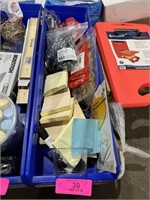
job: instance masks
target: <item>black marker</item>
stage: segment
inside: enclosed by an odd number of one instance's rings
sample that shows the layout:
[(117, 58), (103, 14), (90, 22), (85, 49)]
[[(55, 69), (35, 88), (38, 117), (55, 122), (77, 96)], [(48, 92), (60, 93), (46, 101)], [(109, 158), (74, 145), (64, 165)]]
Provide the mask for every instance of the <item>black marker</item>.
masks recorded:
[(50, 137), (45, 129), (41, 126), (40, 125), (37, 129), (37, 132), (39, 136), (43, 139), (45, 143), (50, 149), (54, 148), (53, 144), (52, 146), (52, 141), (51, 137)]

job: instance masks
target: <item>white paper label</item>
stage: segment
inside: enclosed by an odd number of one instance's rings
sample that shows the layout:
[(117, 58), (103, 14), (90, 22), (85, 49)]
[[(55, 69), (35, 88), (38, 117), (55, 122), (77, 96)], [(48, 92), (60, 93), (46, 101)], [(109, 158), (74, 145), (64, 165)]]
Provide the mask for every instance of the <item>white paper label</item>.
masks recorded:
[(82, 52), (82, 53), (78, 55), (77, 60), (77, 64), (74, 68), (71, 73), (72, 74), (84, 68), (84, 58), (85, 52)]
[(64, 48), (57, 51), (57, 56), (58, 62), (66, 61), (69, 60), (73, 60), (77, 61), (77, 58), (75, 50), (71, 48)]

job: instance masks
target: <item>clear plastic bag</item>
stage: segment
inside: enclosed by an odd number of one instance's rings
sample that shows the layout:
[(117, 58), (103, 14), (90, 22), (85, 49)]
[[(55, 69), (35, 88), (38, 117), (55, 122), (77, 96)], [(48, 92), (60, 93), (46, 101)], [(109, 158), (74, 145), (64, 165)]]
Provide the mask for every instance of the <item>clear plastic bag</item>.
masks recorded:
[(50, 31), (56, 29), (58, 29), (60, 27), (61, 23), (61, 21), (58, 15), (56, 15), (56, 14), (53, 10), (49, 10), (45, 9), (46, 22), (48, 27), (49, 32)]
[(24, 40), (25, 32), (25, 28), (22, 22), (23, 21), (18, 21), (12, 22), (8, 20), (4, 22), (1, 26), (1, 35), (5, 41), (7, 41), (15, 44), (22, 43)]
[(0, 10), (6, 12), (8, 16), (8, 20), (12, 22), (17, 21), (21, 21), (19, 20), (23, 18), (23, 14), (18, 2), (16, 1), (18, 0), (1, 0), (0, 5)]
[(97, 65), (96, 50), (96, 43), (95, 34), (93, 28), (90, 28), (82, 39), (82, 41), (77, 45), (80, 46), (86, 42), (90, 43), (89, 44), (88, 52), (89, 56), (88, 70), (89, 76), (88, 80), (84, 82), (83, 83), (83, 84), (76, 88), (72, 89), (72, 93), (74, 97), (74, 98), (78, 100), (78, 102), (84, 101), (88, 108), (91, 105), (92, 97), (96, 89), (98, 81)]
[(103, 81), (99, 86), (95, 92), (93, 96), (92, 103), (92, 116), (93, 118), (98, 120), (99, 124), (100, 140), (100, 152), (98, 156), (97, 164), (97, 168), (99, 172), (108, 171), (114, 173), (116, 173), (116, 158), (115, 158), (113, 142), (111, 125), (110, 123), (109, 110), (107, 100), (107, 95), (105, 81)]
[(119, 150), (121, 163), (121, 170), (119, 175), (118, 178), (119, 179), (124, 175), (125, 169), (125, 162), (124, 153), (127, 152), (128, 152), (134, 155), (144, 158), (150, 158), (150, 154), (147, 153), (137, 148), (129, 146), (130, 145), (126, 144), (125, 137), (126, 136), (125, 129), (125, 115), (120, 103), (116, 103), (114, 102), (109, 104), (110, 110), (110, 115), (112, 123), (114, 127), (114, 128), (118, 134), (120, 139), (120, 141), (116, 139), (116, 143)]
[(46, 52), (45, 63), (46, 71), (51, 74), (59, 71), (64, 70), (72, 71), (76, 65), (77, 63), (77, 55), (75, 42), (82, 36), (87, 29), (88, 27), (88, 23), (84, 22), (86, 23), (83, 23), (71, 26), (68, 26), (64, 28), (59, 28), (59, 29), (47, 32), (47, 48)]
[(10, 0), (11, 1), (2, 0), (0, 6), (0, 10), (4, 12), (1, 14), (6, 14), (1, 16), (3, 17), (2, 19), (0, 27), (0, 32), (3, 39), (8, 42), (13, 43), (13, 46), (17, 45), (16, 46), (16, 48), (21, 45), (21, 44), (24, 40), (25, 32), (25, 27), (22, 22), (23, 14), (21, 9), (17, 1), (15, 0), (14, 1)]

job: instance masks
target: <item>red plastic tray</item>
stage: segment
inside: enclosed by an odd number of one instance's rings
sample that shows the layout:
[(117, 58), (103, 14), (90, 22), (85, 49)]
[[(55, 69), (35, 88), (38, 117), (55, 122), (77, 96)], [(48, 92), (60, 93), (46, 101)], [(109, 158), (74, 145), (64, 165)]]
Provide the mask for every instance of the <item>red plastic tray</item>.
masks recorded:
[[(141, 107), (146, 106), (150, 104), (150, 94), (140, 94), (140, 90), (150, 86), (150, 70), (138, 70), (134, 69), (121, 70), (119, 69), (114, 55), (108, 39), (107, 32), (114, 32), (115, 29), (137, 29), (142, 32), (147, 32), (150, 36), (150, 27), (147, 25), (143, 24), (117, 23), (112, 23), (100, 22), (95, 25), (96, 34), (97, 38), (97, 44), (100, 52), (107, 78), (113, 94), (115, 101), (121, 103), (123, 107)], [(128, 50), (124, 52), (127, 53)]]

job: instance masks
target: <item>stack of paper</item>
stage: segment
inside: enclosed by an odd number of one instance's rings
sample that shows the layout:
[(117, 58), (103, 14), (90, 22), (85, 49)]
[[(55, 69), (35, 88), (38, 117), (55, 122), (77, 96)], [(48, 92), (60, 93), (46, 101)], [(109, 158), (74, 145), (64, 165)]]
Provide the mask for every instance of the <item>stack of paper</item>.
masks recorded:
[(46, 96), (44, 97), (49, 96), (56, 93), (57, 92), (68, 87), (68, 72), (66, 71), (63, 71), (53, 74), (47, 76), (46, 78), (44, 90), (44, 96)]
[(55, 122), (66, 121), (71, 119), (73, 113), (74, 105), (74, 100), (72, 97), (71, 102), (70, 109), (60, 112), (55, 113), (50, 115), (45, 116), (40, 119), (40, 123), (42, 124)]
[(67, 89), (67, 90), (51, 96), (45, 97), (44, 100), (42, 109), (41, 114), (42, 117), (45, 116), (60, 112), (71, 109), (71, 101), (70, 92), (68, 88)]
[[(44, 117), (40, 119), (41, 125), (42, 123), (47, 132), (51, 137), (54, 142), (55, 140), (67, 125), (69, 122), (71, 118), (80, 118), (85, 119), (85, 117), (79, 105), (77, 100), (73, 100), (75, 99), (71, 98), (72, 105), (73, 107), (72, 112), (72, 116), (70, 115), (71, 117), (69, 118), (65, 117), (62, 122), (62, 114), (67, 113), (68, 111), (60, 112), (56, 114), (54, 114), (47, 116), (48, 121), (47, 119), (48, 125), (47, 123), (45, 124), (43, 120)], [(44, 144), (44, 142), (41, 138), (40, 140), (40, 144)], [(55, 117), (52, 121), (52, 116), (54, 116), (55, 115), (56, 119)], [(67, 120), (64, 120), (65, 119)]]

